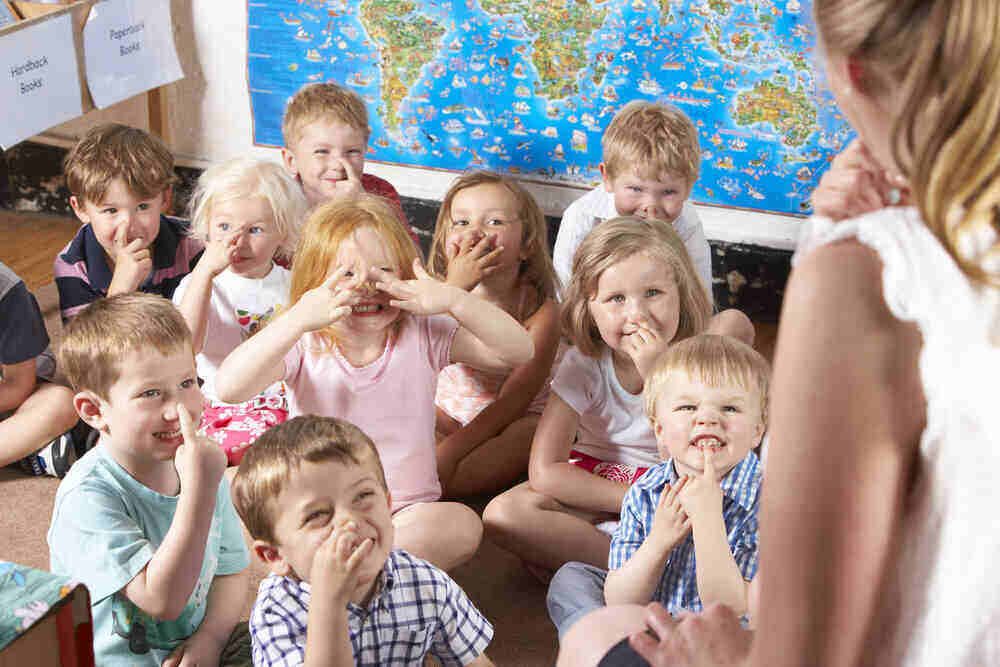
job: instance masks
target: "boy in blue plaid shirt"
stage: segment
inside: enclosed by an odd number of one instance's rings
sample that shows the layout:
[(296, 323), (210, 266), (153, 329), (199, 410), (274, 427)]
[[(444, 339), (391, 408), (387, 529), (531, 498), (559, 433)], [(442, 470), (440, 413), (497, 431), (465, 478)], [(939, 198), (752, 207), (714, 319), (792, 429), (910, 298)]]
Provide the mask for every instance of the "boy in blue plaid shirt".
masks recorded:
[(445, 665), (493, 666), (484, 651), (493, 637), (493, 628), (451, 578), (437, 567), (404, 551), (392, 548), (394, 537), (390, 498), (378, 452), (370, 439), (357, 427), (340, 419), (311, 416), (298, 417), (265, 432), (241, 462), (231, 488), (235, 506), (254, 542), (254, 550), (272, 573), (261, 582), (250, 620), (254, 666), (328, 665), (421, 665), (428, 653)]
[[(611, 543), (608, 572), (578, 562), (565, 565), (554, 577), (548, 595), (549, 611), (562, 636), (583, 615), (603, 605), (642, 605), (657, 600), (673, 613), (685, 610), (698, 613), (710, 602), (723, 602), (741, 614), (748, 613), (749, 588), (758, 564), (758, 511), (762, 467), (752, 449), (760, 444), (765, 430), (769, 367), (756, 351), (734, 338), (702, 334), (670, 346), (645, 379), (645, 403), (664, 462), (648, 470), (625, 494), (619, 527)], [(626, 626), (634, 617), (624, 607), (619, 618)], [(643, 607), (630, 608), (641, 616)]]

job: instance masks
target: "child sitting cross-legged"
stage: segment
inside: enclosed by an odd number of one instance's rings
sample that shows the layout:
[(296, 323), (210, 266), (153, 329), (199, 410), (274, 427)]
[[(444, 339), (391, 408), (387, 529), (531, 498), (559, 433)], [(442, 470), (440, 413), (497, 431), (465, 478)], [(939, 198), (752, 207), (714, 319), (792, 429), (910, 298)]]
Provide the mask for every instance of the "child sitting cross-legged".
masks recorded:
[(59, 365), (76, 393), (72, 399), (78, 415), (100, 434), (96, 446), (73, 465), (58, 488), (48, 536), (52, 572), (68, 575), (86, 585), (91, 597), (96, 665), (161, 666), (239, 664), (239, 657), (250, 653), (246, 625), (236, 626), (247, 597), (249, 554), (224, 476), (226, 454), (211, 440), (194, 434), (202, 408), (190, 332), (178, 309), (161, 296), (133, 292), (101, 299), (80, 311), (66, 327), (57, 352)]
[(450, 576), (426, 561), (393, 547), (394, 533), (390, 495), (376, 446), (358, 427), (339, 419), (312, 415), (297, 417), (265, 432), (243, 458), (232, 485), (235, 505), (254, 542), (254, 550), (272, 572), (261, 584), (250, 620), (254, 666), (421, 664), (429, 654), (445, 665), (493, 665), (483, 652), (492, 639), (493, 629)]
[[(753, 349), (732, 337), (700, 334), (669, 347), (648, 375), (644, 398), (663, 463), (652, 468), (629, 489), (624, 501), (618, 530), (612, 540), (608, 572), (580, 563), (568, 563), (554, 576), (548, 595), (549, 612), (563, 635), (582, 615), (605, 604), (622, 606), (601, 616), (615, 619), (607, 632), (620, 632), (620, 638), (645, 627), (645, 605), (655, 599), (673, 614), (684, 611), (698, 612), (715, 601), (725, 604), (743, 616), (750, 614), (750, 582), (756, 574), (758, 561), (758, 510), (762, 468), (753, 448), (759, 446), (765, 430), (769, 374), (768, 363)], [(586, 649), (586, 639), (575, 629), (565, 636), (564, 653)], [(564, 655), (570, 665), (589, 663), (581, 654), (578, 662)], [(617, 651), (631, 652), (626, 639)]]

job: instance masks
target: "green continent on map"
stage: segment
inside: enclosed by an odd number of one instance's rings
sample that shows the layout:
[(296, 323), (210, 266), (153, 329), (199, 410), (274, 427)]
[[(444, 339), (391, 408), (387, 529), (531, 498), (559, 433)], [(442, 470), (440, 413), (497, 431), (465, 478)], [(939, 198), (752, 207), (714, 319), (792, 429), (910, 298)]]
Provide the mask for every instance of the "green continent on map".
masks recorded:
[(752, 91), (744, 91), (738, 95), (735, 122), (744, 126), (762, 122), (771, 124), (783, 135), (782, 142), (791, 147), (802, 146), (813, 132), (819, 129), (817, 121), (817, 110), (802, 89), (791, 90), (784, 86), (764, 80), (757, 82)]
[(436, 50), (432, 47), (446, 32), (445, 28), (425, 16), (414, 13), (417, 4), (404, 0), (362, 0), (359, 13), (361, 22), (379, 48), (382, 76), (380, 112), (385, 128), (398, 131), (400, 122), (398, 115), (401, 102), (409, 93), (410, 88), (419, 80), (421, 68), (433, 59)]
[(585, 45), (591, 34), (603, 25), (608, 9), (593, 7), (588, 0), (563, 0), (553, 3), (548, 0), (482, 0), (483, 11), (496, 15), (518, 14), (522, 17), (526, 26), (534, 35), (532, 61), (539, 76), (538, 88), (535, 92), (552, 100), (569, 97), (580, 92), (577, 80), (580, 73), (590, 64), (586, 59)]

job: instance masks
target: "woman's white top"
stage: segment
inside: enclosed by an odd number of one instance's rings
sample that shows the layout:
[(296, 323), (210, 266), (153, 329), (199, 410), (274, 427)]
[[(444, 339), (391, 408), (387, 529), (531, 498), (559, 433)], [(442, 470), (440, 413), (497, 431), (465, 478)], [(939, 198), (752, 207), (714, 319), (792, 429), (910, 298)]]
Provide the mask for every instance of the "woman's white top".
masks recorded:
[(1000, 310), (997, 289), (974, 286), (921, 220), (915, 208), (891, 208), (837, 224), (821, 219), (810, 220), (796, 255), (801, 255), (817, 246), (853, 237), (876, 252), (883, 263), (882, 284), (886, 305), (897, 319), (915, 323), (924, 338), (919, 358), (920, 377), (927, 403), (926, 427), (921, 436), (915, 482), (906, 501), (901, 549), (890, 572), (888, 636), (877, 640), (881, 649), (878, 664), (935, 667), (962, 665), (1000, 665), (1000, 395), (995, 389), (1000, 378), (1000, 349), (989, 340)]

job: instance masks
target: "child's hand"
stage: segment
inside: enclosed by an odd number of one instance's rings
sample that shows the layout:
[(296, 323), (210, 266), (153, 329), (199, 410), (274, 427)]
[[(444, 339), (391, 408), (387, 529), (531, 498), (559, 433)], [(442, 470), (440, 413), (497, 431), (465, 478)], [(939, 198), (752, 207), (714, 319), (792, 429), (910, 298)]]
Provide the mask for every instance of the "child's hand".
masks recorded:
[(363, 191), (360, 176), (348, 160), (341, 158), (337, 158), (346, 175), (346, 179), (335, 182), (334, 189), (333, 199), (350, 201), (357, 197)]
[(416, 278), (409, 280), (398, 280), (383, 273), (383, 279), (375, 284), (376, 288), (394, 297), (389, 303), (391, 307), (397, 307), (416, 314), (429, 315), (449, 312), (455, 302), (458, 293), (453, 285), (449, 285), (433, 278), (424, 269), (419, 260), (415, 258), (413, 266)]
[(344, 284), (338, 285), (350, 267), (341, 265), (317, 287), (307, 291), (291, 309), (303, 331), (312, 331), (323, 328), (350, 314), (352, 303), (357, 300), (356, 289), (364, 282), (364, 276), (359, 274), (352, 280)]
[(645, 378), (652, 370), (656, 360), (664, 351), (669, 341), (665, 341), (661, 335), (643, 322), (636, 325), (635, 330), (622, 338), (622, 349), (633, 361), (641, 377)]
[(893, 205), (904, 205), (908, 203), (909, 193), (906, 180), (898, 174), (890, 174), (879, 165), (859, 138), (855, 138), (835, 158), (812, 195), (811, 200), (815, 214), (837, 221), (857, 216)]
[(136, 291), (152, 270), (152, 259), (149, 247), (142, 247), (143, 240), (139, 238), (134, 239), (130, 242), (127, 241), (128, 225), (123, 223), (117, 227), (113, 238), (114, 260), (114, 275), (120, 277), (121, 282), (115, 284), (126, 287), (128, 291)]
[(685, 512), (679, 498), (679, 494), (686, 484), (687, 478), (683, 476), (672, 485), (665, 486), (660, 497), (651, 528), (649, 538), (656, 541), (663, 553), (668, 553), (676, 547), (691, 530), (690, 519)]
[(195, 271), (207, 272), (213, 278), (229, 267), (236, 258), (239, 251), (237, 245), (238, 235), (234, 233), (218, 239), (212, 239), (205, 243), (204, 251), (196, 266)]
[(496, 236), (484, 235), (474, 242), (472, 234), (465, 234), (458, 245), (449, 244), (446, 249), (448, 257), (447, 276), (447, 283), (461, 288), (466, 291), (473, 289), (482, 279), (495, 271), (497, 267), (497, 259), (504, 250), (503, 246), (495, 247), (496, 241)]
[(183, 404), (177, 403), (177, 411), (183, 443), (176, 449), (174, 460), (182, 491), (202, 485), (211, 485), (214, 491), (223, 475), (227, 464), (226, 455), (216, 442), (206, 437), (197, 435), (192, 417)]
[(229, 637), (219, 637), (213, 636), (206, 632), (197, 631), (173, 650), (163, 662), (161, 667), (199, 667), (209, 665), (218, 665), (222, 651)]
[(374, 547), (372, 538), (361, 539), (357, 532), (357, 526), (352, 520), (339, 527), (335, 527), (329, 536), (315, 552), (310, 572), (310, 583), (314, 595), (323, 599), (332, 599), (345, 605), (359, 585), (366, 583), (357, 579), (356, 572), (361, 563)]
[(710, 516), (721, 517), (723, 500), (721, 486), (717, 478), (713, 460), (714, 453), (707, 447), (704, 451), (704, 467), (701, 475), (687, 476), (687, 480), (683, 488), (679, 493), (679, 499), (684, 510), (689, 517), (693, 519)]

